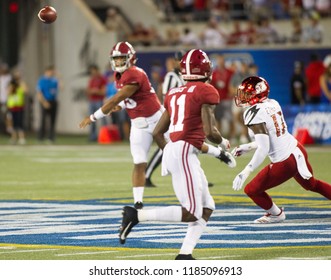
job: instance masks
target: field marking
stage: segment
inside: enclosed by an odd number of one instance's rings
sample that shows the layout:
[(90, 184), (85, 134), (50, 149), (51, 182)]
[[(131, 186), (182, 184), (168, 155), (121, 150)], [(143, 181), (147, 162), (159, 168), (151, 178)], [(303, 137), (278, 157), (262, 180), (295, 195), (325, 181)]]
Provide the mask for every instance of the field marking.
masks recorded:
[(6, 251), (0, 252), (0, 254), (6, 254), (19, 253), (34, 252), (39, 252), (50, 251), (59, 250), (54, 248), (53, 249), (49, 248), (51, 249), (36, 249), (20, 250)]
[(115, 251), (111, 250), (113, 251), (109, 251), (95, 252), (87, 252), (73, 253), (57, 254), (55, 255), (58, 256), (68, 256), (83, 255), (92, 255), (99, 254), (114, 253), (118, 253), (118, 251)]
[(151, 257), (158, 256), (175, 255), (172, 253), (163, 254), (159, 253), (161, 254), (150, 254), (136, 255), (122, 256), (118, 256), (115, 258), (120, 259), (136, 258), (145, 257)]

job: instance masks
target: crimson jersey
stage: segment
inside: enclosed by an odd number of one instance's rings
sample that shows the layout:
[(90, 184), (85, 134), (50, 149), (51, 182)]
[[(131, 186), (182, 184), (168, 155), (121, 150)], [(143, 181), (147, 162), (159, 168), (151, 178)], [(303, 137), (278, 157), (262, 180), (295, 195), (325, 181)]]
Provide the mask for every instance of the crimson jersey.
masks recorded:
[(166, 96), (164, 105), (170, 116), (171, 120), (169, 128), (170, 138), (173, 143), (180, 140), (186, 141), (200, 150), (205, 139), (205, 132), (204, 134), (201, 113), (202, 104), (207, 104), (214, 105), (218, 104), (220, 100), (218, 92), (212, 85), (201, 82), (189, 82), (184, 86), (172, 89), (171, 89)]
[(126, 85), (133, 84), (139, 84), (139, 89), (129, 98), (125, 99), (126, 109), (131, 120), (140, 117), (149, 117), (156, 113), (161, 107), (161, 105), (153, 88), (152, 88), (148, 78), (144, 70), (135, 66), (133, 66), (124, 71), (120, 76), (119, 73), (115, 73), (116, 83), (116, 87), (119, 89)]

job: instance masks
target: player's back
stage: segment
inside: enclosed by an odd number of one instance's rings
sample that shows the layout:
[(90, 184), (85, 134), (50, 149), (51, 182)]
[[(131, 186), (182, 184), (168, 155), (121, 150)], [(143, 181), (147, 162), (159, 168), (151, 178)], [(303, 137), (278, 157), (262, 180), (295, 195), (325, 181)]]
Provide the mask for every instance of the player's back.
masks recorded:
[(244, 113), (244, 119), (245, 125), (249, 126), (254, 124), (265, 123), (267, 130), (268, 130), (270, 142), (269, 157), (272, 162), (278, 162), (283, 160), (287, 158), (293, 151), (297, 145), (297, 140), (289, 133), (287, 129), (287, 125), (284, 118), (282, 110), (279, 104), (276, 100), (268, 99), (263, 102), (256, 104), (247, 109)]
[(205, 134), (203, 130), (201, 111), (203, 104), (208, 104), (215, 105), (219, 103), (219, 95), (216, 89), (212, 86), (203, 82), (189, 82), (184, 86), (172, 89), (171, 89), (166, 96), (164, 105), (170, 116), (170, 120), (171, 122), (169, 128), (170, 138), (172, 142), (175, 142), (181, 140), (188, 142), (197, 148), (200, 149), (205, 138)]

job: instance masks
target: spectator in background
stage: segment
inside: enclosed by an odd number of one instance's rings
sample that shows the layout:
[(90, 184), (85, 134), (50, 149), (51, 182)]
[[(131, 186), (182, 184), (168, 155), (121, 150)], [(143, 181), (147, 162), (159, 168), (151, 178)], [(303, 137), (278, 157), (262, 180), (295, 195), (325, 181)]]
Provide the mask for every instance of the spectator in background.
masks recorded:
[[(232, 76), (230, 82), (229, 87), (232, 97), (236, 95), (238, 86), (240, 85), (242, 80), (249, 76), (250, 76), (249, 68), (249, 64), (247, 62), (243, 61), (237, 61), (233, 64), (235, 64), (235, 72)], [(242, 143), (247, 143), (249, 139), (248, 138), (248, 132), (246, 127), (244, 124), (242, 115), (243, 113), (243, 109), (236, 106), (233, 98), (232, 105), (232, 110), (234, 118), (234, 122), (235, 130), (239, 129), (239, 142)], [(233, 138), (229, 140), (231, 141), (229, 142), (237, 142), (237, 138)]]
[(189, 27), (185, 27), (183, 30), (183, 34), (181, 35), (179, 40), (181, 45), (185, 48), (189, 49), (192, 48), (199, 48), (200, 45), (201, 47), (201, 43), (199, 38), (196, 33), (193, 32)]
[(234, 20), (233, 23), (233, 29), (228, 38), (227, 44), (231, 45), (235, 45), (248, 44), (249, 42), (249, 36), (245, 31), (241, 29), (241, 26), (240, 21)]
[(211, 17), (215, 18), (218, 22), (223, 21), (229, 21), (230, 17), (229, 6), (229, 0), (213, 0), (209, 2), (210, 8), (210, 17)]
[(320, 85), (322, 93), (321, 98), (321, 103), (326, 103), (331, 104), (331, 63), (329, 63), (325, 70), (325, 72), (321, 75), (320, 80)]
[(257, 35), (256, 39), (256, 43), (261, 44), (265, 44), (280, 43), (284, 42), (284, 38), (282, 38), (278, 32), (270, 22), (269, 18), (264, 17), (260, 19), (259, 19), (257, 23), (257, 29), (256, 31)]
[(19, 80), (13, 78), (10, 83), (8, 89), (8, 100), (7, 98), (8, 117), (11, 121), (12, 127), (10, 131), (11, 135), (10, 143), (13, 144), (19, 143), (17, 144), (23, 145), (26, 143), (24, 129), (24, 117), (25, 95), (25, 90), (20, 84)]
[(176, 27), (173, 26), (166, 29), (166, 33), (165, 44), (169, 46), (176, 46), (180, 44), (180, 33)]
[(201, 38), (203, 46), (206, 48), (220, 48), (226, 46), (227, 40), (227, 35), (225, 31), (219, 27), (217, 20), (215, 18), (211, 18), (208, 22), (206, 27), (204, 29), (201, 34)]
[(142, 22), (136, 22), (133, 27), (133, 30), (130, 35), (129, 33), (128, 40), (129, 41), (136, 45), (146, 46), (150, 46), (151, 45), (150, 38), (150, 33), (148, 28), (146, 28)]
[(315, 4), (315, 8), (318, 13), (323, 17), (325, 17), (330, 16), (331, 10), (331, 1), (329, 0), (316, 0)]
[(291, 104), (300, 105), (304, 105), (305, 103), (306, 87), (304, 75), (304, 70), (303, 63), (300, 61), (295, 61), (294, 64), (294, 71), (292, 75), (290, 80), (291, 94)]
[(312, 53), (310, 57), (310, 61), (305, 70), (305, 73), (307, 85), (307, 93), (308, 103), (315, 104), (319, 104), (321, 100), (321, 93), (320, 78), (323, 73), (324, 73), (325, 69), (325, 68), (317, 53)]
[(107, 11), (105, 23), (105, 25), (108, 31), (112, 31), (116, 33), (119, 40), (124, 40), (131, 32), (131, 28), (128, 23), (115, 7), (110, 7)]
[(316, 12), (315, 11), (310, 14), (310, 25), (304, 28), (303, 33), (303, 41), (306, 43), (314, 44), (318, 44), (322, 43), (324, 34), (324, 31), (322, 26), (320, 23), (320, 15)]
[(152, 87), (157, 95), (161, 103), (163, 98), (162, 95), (162, 91), (163, 73), (163, 68), (160, 61), (158, 60), (156, 60), (152, 62), (152, 63), (150, 75), (150, 82)]
[(8, 64), (2, 63), (0, 65), (0, 118), (1, 132), (5, 132), (6, 131), (7, 117), (6, 115), (7, 111), (7, 105), (8, 87), (10, 82), (12, 78), (9, 72)]
[(56, 76), (55, 68), (52, 64), (45, 69), (43, 76), (42, 74), (37, 83), (37, 98), (40, 104), (41, 113), (40, 118), (40, 124), (38, 136), (38, 141), (43, 141), (46, 136), (46, 130), (48, 130), (48, 134), (47, 139), (49, 143), (53, 143), (55, 140), (55, 132), (56, 120), (58, 105), (58, 95), (60, 86), (58, 78)]
[(224, 55), (218, 54), (216, 59), (217, 63), (216, 68), (213, 70), (211, 83), (217, 90), (219, 94), (220, 98), (220, 103), (216, 107), (214, 112), (215, 114), (215, 118), (217, 122), (217, 127), (219, 131), (225, 131), (222, 128), (222, 121), (226, 121), (229, 125), (229, 132), (227, 138), (233, 139), (235, 135), (235, 129), (233, 117), (232, 106), (232, 96), (230, 92), (229, 86), (231, 78), (233, 74), (233, 71), (227, 68), (225, 64), (225, 60)]
[[(90, 65), (88, 70), (90, 77), (88, 83), (86, 92), (89, 104), (89, 111), (91, 115), (93, 113), (102, 106), (105, 97), (107, 81), (105, 77), (101, 73), (97, 65), (93, 64), (94, 65)], [(89, 141), (93, 142), (97, 142), (98, 135), (97, 126), (95, 122), (93, 122), (90, 127)], [(106, 121), (107, 120), (103, 119), (103, 125), (106, 125)]]
[(302, 19), (296, 18), (292, 20), (292, 30), (290, 38), (289, 36), (289, 41), (292, 43), (302, 43), (303, 41), (303, 30), (301, 22), (301, 20)]

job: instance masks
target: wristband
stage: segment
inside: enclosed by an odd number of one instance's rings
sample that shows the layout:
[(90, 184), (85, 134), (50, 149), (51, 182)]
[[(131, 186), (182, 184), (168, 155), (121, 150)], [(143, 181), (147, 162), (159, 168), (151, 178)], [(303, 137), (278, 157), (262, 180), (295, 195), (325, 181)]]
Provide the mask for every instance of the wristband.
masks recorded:
[(208, 150), (207, 154), (212, 156), (216, 156), (215, 157), (219, 156), (221, 151), (216, 147), (212, 145), (205, 143), (206, 146), (208, 146)]
[(92, 114), (95, 119), (96, 120), (100, 119), (106, 116), (107, 115), (102, 112), (101, 108), (100, 107), (97, 111)]
[(90, 115), (90, 119), (92, 122), (96, 122), (96, 118), (95, 118), (94, 114), (92, 114)]

